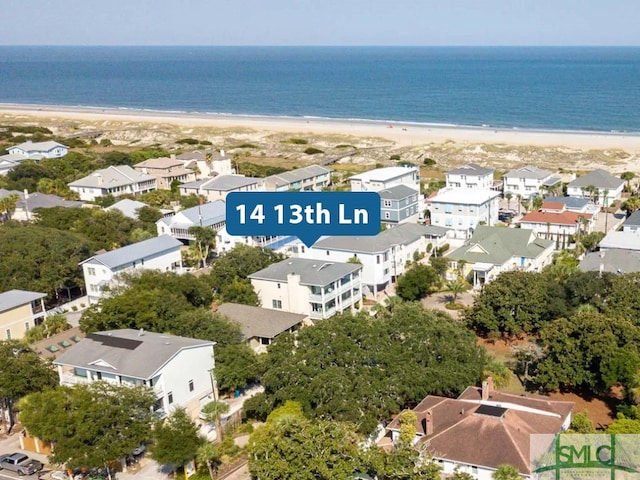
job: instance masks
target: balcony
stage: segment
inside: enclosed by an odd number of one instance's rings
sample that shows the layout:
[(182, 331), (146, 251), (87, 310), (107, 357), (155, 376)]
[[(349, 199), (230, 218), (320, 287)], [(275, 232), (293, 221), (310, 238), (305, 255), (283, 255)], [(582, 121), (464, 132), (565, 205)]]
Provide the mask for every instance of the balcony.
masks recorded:
[(72, 373), (63, 373), (60, 379), (60, 383), (63, 385), (71, 386), (75, 385), (80, 384), (90, 383), (90, 380), (86, 377), (77, 376)]

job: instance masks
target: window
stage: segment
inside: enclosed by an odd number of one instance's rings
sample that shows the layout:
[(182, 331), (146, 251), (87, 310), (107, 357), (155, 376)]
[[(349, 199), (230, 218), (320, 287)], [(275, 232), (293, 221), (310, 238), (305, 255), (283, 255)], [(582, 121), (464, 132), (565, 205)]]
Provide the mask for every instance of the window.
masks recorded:
[(74, 368), (74, 375), (80, 377), (84, 377), (84, 378), (88, 377), (88, 374), (86, 369), (78, 368)]
[(377, 254), (376, 259), (377, 264), (380, 264), (380, 255), (378, 255)]
[(261, 337), (260, 339), (260, 343), (263, 345), (270, 345), (270, 340), (269, 338)]
[(28, 331), (30, 327), (30, 326), (29, 322), (25, 322), (25, 331)]
[(6, 329), (6, 336), (7, 340), (11, 340), (12, 336), (11, 335), (11, 329)]
[(386, 268), (384, 270), (384, 275), (388, 275), (389, 274), (389, 270), (390, 269)]
[(445, 213), (452, 213), (453, 209), (453, 205), (449, 204), (446, 204), (445, 207)]
[(277, 283), (277, 288), (280, 289), (281, 289), (281, 284), (279, 283)]
[(282, 301), (280, 300), (274, 300), (276, 299), (272, 300), (272, 308), (277, 309), (282, 309)]
[(94, 267), (88, 267), (87, 269), (88, 275), (93, 276), (97, 275)]
[(392, 205), (392, 204), (391, 200), (384, 200), (383, 203), (384, 207), (391, 207)]
[(390, 214), (389, 212), (385, 212), (384, 214), (384, 218), (386, 219), (390, 219)]
[(172, 392), (169, 392), (167, 395), (168, 403), (170, 406), (173, 402), (173, 396)]
[(383, 258), (385, 262), (388, 261), (388, 254), (389, 256), (388, 252), (385, 252)]
[(327, 257), (328, 256), (330, 255), (330, 251), (327, 250), (326, 253)]
[(194, 382), (193, 380), (189, 380), (188, 385), (190, 393), (191, 392), (195, 391), (194, 390)]
[(453, 219), (449, 217), (445, 219), (445, 226), (452, 226), (453, 224)]

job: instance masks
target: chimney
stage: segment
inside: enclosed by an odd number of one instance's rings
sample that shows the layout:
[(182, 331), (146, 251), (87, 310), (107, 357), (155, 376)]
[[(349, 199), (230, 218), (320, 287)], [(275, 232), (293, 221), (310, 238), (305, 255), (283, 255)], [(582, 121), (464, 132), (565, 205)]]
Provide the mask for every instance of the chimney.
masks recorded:
[(143, 328), (140, 328), (138, 333), (138, 337), (144, 336), (145, 332)]
[(425, 413), (425, 416), (422, 421), (422, 426), (426, 436), (432, 435), (434, 432), (433, 419), (433, 415), (431, 410), (427, 410)]
[(487, 401), (490, 397), (493, 391), (494, 386), (493, 384), (493, 380), (491, 376), (489, 376), (486, 380), (482, 382), (482, 395), (481, 397), (482, 401)]

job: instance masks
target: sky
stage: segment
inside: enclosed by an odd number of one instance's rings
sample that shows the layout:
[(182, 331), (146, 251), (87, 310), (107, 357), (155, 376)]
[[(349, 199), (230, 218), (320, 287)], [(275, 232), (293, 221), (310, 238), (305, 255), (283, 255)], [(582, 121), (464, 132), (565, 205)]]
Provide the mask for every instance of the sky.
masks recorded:
[(636, 0), (104, 0), (0, 0), (0, 45), (435, 45), (640, 45), (640, 3)]

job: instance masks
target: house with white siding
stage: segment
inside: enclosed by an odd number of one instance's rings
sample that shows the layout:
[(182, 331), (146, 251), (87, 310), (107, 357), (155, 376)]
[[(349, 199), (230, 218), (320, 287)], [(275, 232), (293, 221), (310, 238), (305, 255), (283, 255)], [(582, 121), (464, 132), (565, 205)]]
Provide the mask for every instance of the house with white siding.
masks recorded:
[(493, 186), (493, 169), (488, 168), (472, 163), (460, 167), (449, 171), (445, 176), (447, 188), (466, 188), (490, 190)]
[(546, 170), (533, 166), (529, 165), (510, 171), (503, 176), (503, 194), (510, 194), (514, 197), (519, 196), (524, 199), (528, 199), (534, 196), (541, 194), (544, 187), (551, 187), (561, 182), (560, 178), (554, 177), (551, 171)]
[(611, 206), (616, 200), (620, 200), (624, 186), (624, 180), (614, 176), (605, 170), (601, 169), (597, 169), (587, 174), (581, 176), (570, 182), (567, 186), (567, 195), (571, 197), (580, 198), (587, 198), (594, 203), (600, 206)]
[(265, 178), (265, 183), (266, 191), (274, 192), (293, 191), (319, 191), (328, 186), (331, 180), (330, 175), (333, 170), (329, 168), (319, 165), (312, 165), (269, 176)]
[(226, 155), (224, 150), (209, 152), (200, 151), (196, 150), (191, 152), (186, 152), (175, 157), (182, 162), (184, 167), (193, 170), (196, 174), (196, 179), (212, 178), (218, 176), (235, 174), (236, 170), (232, 166), (232, 161), (230, 157)]
[(494, 190), (462, 188), (446, 188), (441, 190), (434, 196), (426, 200), (432, 225), (448, 228), (454, 230), (456, 238), (464, 239), (469, 238), (477, 227), (482, 224), (492, 226), (496, 224), (498, 219), (500, 193)]
[(242, 175), (223, 175), (213, 178), (203, 179), (180, 185), (180, 194), (186, 196), (193, 194), (203, 196), (210, 202), (218, 200), (224, 201), (229, 193), (234, 192), (261, 192), (265, 191), (264, 179), (260, 178), (246, 177)]
[(351, 192), (377, 192), (394, 186), (404, 184), (420, 193), (420, 182), (419, 169), (414, 166), (400, 166), (396, 167), (388, 167), (375, 169), (350, 177)]
[(196, 238), (190, 230), (193, 227), (206, 227), (218, 232), (222, 230), (226, 223), (226, 206), (224, 202), (218, 200), (182, 210), (170, 216), (166, 216), (158, 220), (156, 223), (158, 235), (169, 235), (177, 239), (181, 240), (186, 244), (190, 241)]
[(34, 142), (30, 140), (25, 142), (8, 148), (7, 151), (10, 155), (20, 156), (25, 159), (32, 159), (39, 160), (43, 158), (60, 158), (65, 156), (68, 152), (69, 148), (66, 146), (54, 141)]
[(119, 166), (110, 166), (105, 169), (98, 170), (91, 174), (68, 184), (69, 189), (79, 194), (80, 199), (84, 201), (93, 201), (97, 198), (102, 196), (111, 195), (115, 197), (127, 194), (132, 194), (134, 195), (144, 193), (157, 189), (157, 181), (155, 177), (137, 171), (126, 165)]
[(586, 213), (578, 213), (567, 210), (565, 203), (545, 201), (539, 210), (525, 214), (518, 222), (521, 228), (526, 229), (533, 230), (538, 237), (553, 240), (558, 248), (567, 248), (578, 234), (587, 234), (593, 232), (594, 220), (593, 215)]

